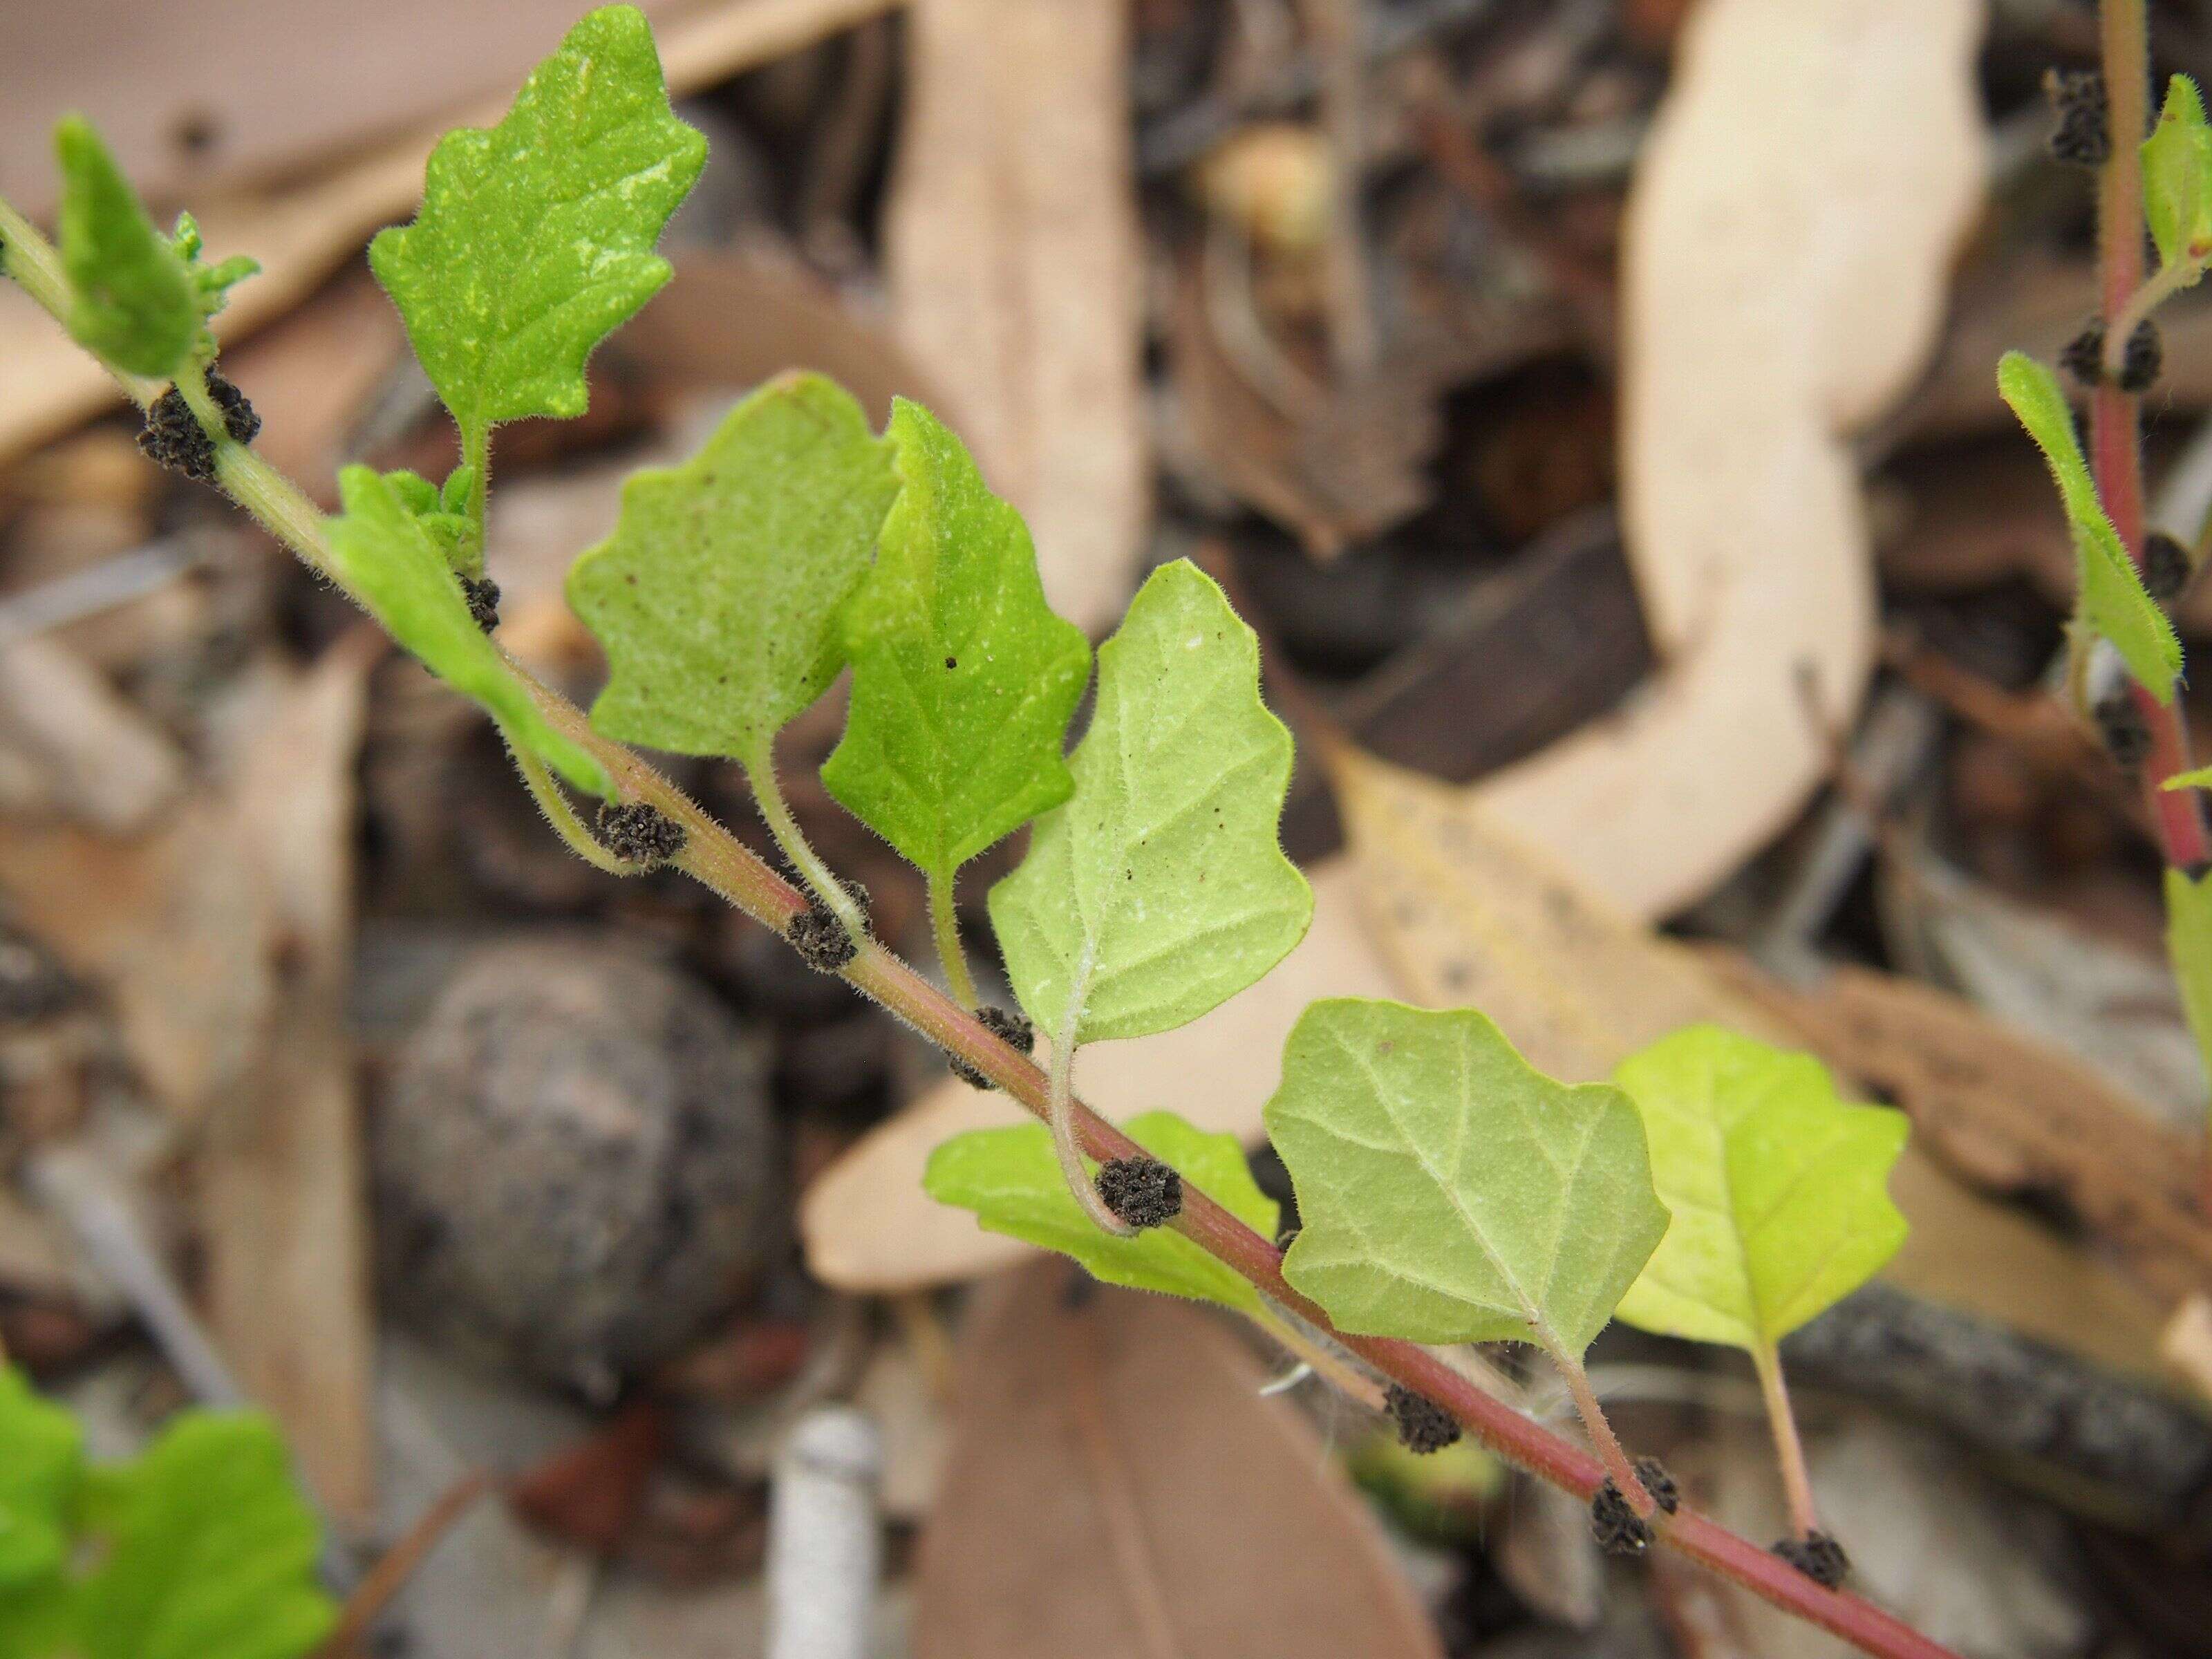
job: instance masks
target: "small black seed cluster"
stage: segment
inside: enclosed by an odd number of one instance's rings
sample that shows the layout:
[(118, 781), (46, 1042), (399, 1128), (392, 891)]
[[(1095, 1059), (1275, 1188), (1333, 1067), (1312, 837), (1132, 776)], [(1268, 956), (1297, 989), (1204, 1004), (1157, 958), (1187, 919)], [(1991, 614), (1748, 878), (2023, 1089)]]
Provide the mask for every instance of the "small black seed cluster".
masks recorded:
[[(149, 459), (198, 483), (215, 483), (215, 444), (200, 425), (178, 388), (173, 385), (149, 406), (137, 445)], [(261, 430), (261, 421), (243, 392), (211, 367), (204, 374), (209, 392), (222, 415), (228, 436), (240, 445), (250, 444)]]
[[(836, 913), (817, 896), (806, 909), (795, 916), (787, 928), (786, 937), (809, 966), (825, 973), (838, 973), (858, 955), (859, 945)], [(840, 878), (842, 885), (865, 915), (869, 898), (865, 886), (852, 878)]]
[(686, 845), (687, 833), (681, 824), (647, 803), (608, 803), (599, 809), (595, 830), (601, 843), (617, 857), (632, 863), (658, 864), (678, 855)]
[(2151, 735), (2143, 716), (2130, 690), (2124, 686), (2106, 695), (2095, 705), (2093, 713), (2100, 734), (2114, 763), (2124, 771), (2132, 772), (2142, 764), (2151, 749)]
[(1652, 1455), (1636, 1459), (1633, 1468), (1638, 1480), (1662, 1512), (1671, 1516), (1678, 1512), (1680, 1502), (1680, 1491), (1677, 1484), (1660, 1460)]
[(1139, 1231), (1165, 1224), (1182, 1212), (1183, 1188), (1179, 1173), (1163, 1161), (1144, 1157), (1109, 1159), (1100, 1167), (1096, 1187), (1107, 1208), (1125, 1224)]
[(498, 626), (501, 590), (497, 583), (489, 577), (473, 578), (464, 574), (459, 577), (471, 617), (484, 633), (490, 633)]
[(1385, 1408), (1395, 1425), (1399, 1439), (1405, 1447), (1419, 1455), (1433, 1454), (1457, 1442), (1462, 1436), (1462, 1425), (1433, 1400), (1394, 1382), (1386, 1388)]
[[(2130, 334), (2116, 383), (2123, 391), (2137, 395), (2154, 385), (2163, 368), (2163, 342), (2155, 324), (2147, 318)], [(2061, 351), (2059, 359), (2062, 368), (2078, 383), (2091, 389), (2107, 380), (2104, 370), (2105, 325), (2102, 319), (2092, 318)]]
[[(986, 1005), (975, 1010), (978, 1021), (1004, 1042), (1024, 1054), (1033, 1054), (1036, 1043), (1035, 1026), (1025, 1015)], [(956, 1054), (947, 1056), (953, 1074), (976, 1089), (994, 1090), (999, 1085), (970, 1063)]]
[(1655, 1537), (1650, 1522), (1637, 1514), (1613, 1480), (1607, 1478), (1591, 1500), (1591, 1534), (1602, 1551), (1611, 1555), (1639, 1556), (1648, 1550)]
[(2111, 158), (2112, 144), (2106, 85), (2101, 73), (2095, 70), (2061, 71), (2054, 69), (2045, 75), (2044, 88), (2058, 119), (2048, 142), (2051, 154), (2059, 161), (2083, 167), (2100, 167)]
[(1850, 1574), (1850, 1565), (1847, 1553), (1837, 1540), (1816, 1529), (1801, 1538), (1784, 1538), (1771, 1546), (1771, 1553), (1812, 1580), (1830, 1589), (1839, 1589)]
[(2193, 569), (2188, 550), (2179, 539), (2164, 532), (2152, 532), (2145, 540), (2143, 576), (2146, 589), (2155, 601), (2164, 605), (2178, 599), (2189, 583)]

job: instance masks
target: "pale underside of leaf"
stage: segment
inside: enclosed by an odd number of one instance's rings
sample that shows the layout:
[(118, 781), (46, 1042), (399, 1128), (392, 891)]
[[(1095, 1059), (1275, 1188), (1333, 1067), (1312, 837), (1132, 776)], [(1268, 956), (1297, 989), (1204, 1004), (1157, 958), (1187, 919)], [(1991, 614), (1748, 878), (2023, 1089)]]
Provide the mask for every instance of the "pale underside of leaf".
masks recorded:
[(1606, 1085), (1564, 1087), (1528, 1068), (1489, 1020), (1472, 1011), (1433, 1012), (1348, 998), (1315, 1004), (1302, 1016), (1285, 1048), (1282, 1085), (1266, 1109), (1270, 1138), (1291, 1170), (1300, 1197), (1302, 1229), (1285, 1261), (1285, 1277), (1346, 1330), (1431, 1341), (1530, 1340), (1577, 1360), (1664, 1233), (1668, 1218), (1653, 1193), (1642, 1124), (1628, 1098)]
[(1644, 1115), (1659, 1194), (1674, 1215), (1673, 1225), (1620, 1307), (1621, 1318), (1646, 1328), (1760, 1352), (1862, 1283), (1902, 1244), (1905, 1224), (1884, 1190), (1888, 1171), (1905, 1144), (1906, 1120), (1893, 1110), (1842, 1103), (1820, 1063), (1711, 1026), (1680, 1031), (1622, 1064), (1614, 1078)]
[(1142, 1036), (1187, 1023), (1252, 983), (1295, 945), (1311, 919), (1311, 890), (1279, 849), (1278, 823), (1292, 763), (1290, 734), (1259, 700), (1257, 642), (1211, 580), (1183, 561), (1156, 571), (1133, 603), (1121, 631), (1101, 649), (1097, 712), (1073, 761), (1073, 798), (1038, 822), (1025, 862), (992, 890), (990, 911), (1022, 1006), (1047, 1030), (1060, 1030), (1071, 1008), (1079, 1008), (1078, 1042)]
[(820, 375), (794, 374), (768, 383), (736, 407), (693, 459), (678, 468), (638, 472), (626, 483), (616, 533), (578, 560), (568, 579), (570, 604), (607, 651), (611, 678), (591, 711), (594, 726), (611, 737), (676, 752), (765, 762), (774, 733), (824, 692), (844, 661), (836, 615), (866, 572), (883, 519), (897, 489), (885, 449), (850, 396)]

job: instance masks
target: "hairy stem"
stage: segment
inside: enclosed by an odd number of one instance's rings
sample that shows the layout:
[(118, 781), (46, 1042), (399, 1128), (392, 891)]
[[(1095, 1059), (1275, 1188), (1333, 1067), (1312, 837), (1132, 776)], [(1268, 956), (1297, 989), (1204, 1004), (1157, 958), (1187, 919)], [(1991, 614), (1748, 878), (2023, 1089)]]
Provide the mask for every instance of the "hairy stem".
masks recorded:
[[(2110, 132), (2110, 157), (2100, 170), (2097, 191), (2100, 307), (2107, 343), (2124, 352), (2129, 315), (2143, 285), (2143, 196), (2139, 147), (2148, 123), (2148, 64), (2144, 0), (2104, 0), (2100, 24)], [(2146, 804), (2168, 864), (2191, 870), (2212, 856), (2197, 791), (2163, 791), (2164, 779), (2193, 763), (2181, 700), (2163, 704), (2130, 679), (2129, 690), (2151, 734), (2150, 751), (2141, 771)], [(2142, 564), (2146, 512), (2140, 436), (2140, 399), (2105, 377), (2091, 397), (2091, 462), (2099, 495), (2130, 558)]]
[[(1321, 1309), (1283, 1280), (1280, 1250), (1188, 1181), (1175, 1228), (1277, 1304), (1395, 1382), (1442, 1406), (1486, 1448), (1510, 1462), (1586, 1500), (1598, 1490), (1607, 1473), (1592, 1455), (1480, 1389), (1440, 1355), (1408, 1340), (1339, 1333)], [(549, 722), (597, 757), (627, 800), (650, 805), (684, 827), (688, 839), (674, 865), (781, 936), (810, 902), (635, 753), (596, 733), (581, 711), (507, 656), (513, 672)], [(1822, 1587), (1771, 1554), (1685, 1505), (1659, 1534), (1662, 1544), (1878, 1659), (1960, 1659), (1957, 1655), (1863, 1599)], [(848, 982), (930, 1041), (956, 1054), (1040, 1117), (1047, 1111), (1048, 1081), (1041, 1069), (880, 943), (861, 935), (858, 954), (841, 972)], [(336, 580), (319, 514), (290, 481), (226, 436), (217, 442), (217, 484), (312, 568)], [(1099, 1160), (1146, 1155), (1127, 1136), (1069, 1094), (1073, 1136), (1089, 1157)], [(25, 246), (45, 246), (33, 228), (0, 202), (0, 228), (12, 274)], [(66, 315), (66, 289), (42, 305), (59, 319)]]
[(1753, 1354), (1784, 1486), (1793, 1530), (1802, 1538), (1819, 1529), (1818, 1515), (1803, 1449), (1793, 1413), (1778, 1352), (1770, 1346), (1755, 1350)]
[(2109, 327), (2103, 348), (2103, 366), (2106, 377), (2117, 379), (2123, 371), (2128, 343), (2142, 324), (2148, 319), (2158, 307), (2203, 277), (2203, 264), (2185, 260), (2165, 265), (2134, 292)]
[(472, 469), (465, 513), (472, 531), (474, 556), (481, 575), (482, 563), (488, 548), (488, 499), (490, 453), (490, 434), (489, 426), (481, 422), (461, 426), (462, 462)]
[(1386, 1402), (1383, 1390), (1372, 1378), (1351, 1364), (1324, 1343), (1310, 1337), (1295, 1322), (1267, 1310), (1249, 1316), (1264, 1334), (1348, 1398), (1374, 1412), (1383, 1412)]
[(1639, 1518), (1649, 1520), (1657, 1510), (1656, 1503), (1644, 1486), (1616, 1436), (1589, 1382), (1583, 1360), (1554, 1342), (1544, 1345), (1566, 1384), (1571, 1400), (1609, 1477)]
[(757, 804), (774, 839), (787, 860), (817, 899), (835, 915), (856, 944), (867, 935), (866, 916), (851, 894), (811, 846), (783, 796), (769, 745), (763, 745), (762, 753), (742, 763)]
[(927, 877), (927, 898), (935, 948), (953, 998), (971, 1010), (978, 1006), (979, 999), (959, 933), (955, 898), (955, 878), (952, 873), (931, 872)]

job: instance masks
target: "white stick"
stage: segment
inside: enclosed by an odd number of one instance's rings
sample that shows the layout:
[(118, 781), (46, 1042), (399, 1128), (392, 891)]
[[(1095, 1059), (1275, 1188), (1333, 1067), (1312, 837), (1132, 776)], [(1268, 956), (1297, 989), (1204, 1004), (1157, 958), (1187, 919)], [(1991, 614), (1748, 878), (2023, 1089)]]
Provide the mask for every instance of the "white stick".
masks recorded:
[(882, 1552), (877, 1494), (883, 1458), (879, 1433), (867, 1415), (847, 1407), (824, 1407), (811, 1412), (795, 1427), (773, 1472), (766, 1573), (769, 1602), (767, 1659), (866, 1659)]

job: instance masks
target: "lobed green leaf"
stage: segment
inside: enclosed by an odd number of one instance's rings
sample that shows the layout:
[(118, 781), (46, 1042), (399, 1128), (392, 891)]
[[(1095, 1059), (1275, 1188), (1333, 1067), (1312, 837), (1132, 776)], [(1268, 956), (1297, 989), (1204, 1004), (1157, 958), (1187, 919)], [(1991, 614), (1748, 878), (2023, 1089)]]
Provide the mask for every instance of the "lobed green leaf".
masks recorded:
[(1212, 580), (1184, 560), (1156, 570), (1136, 595), (1118, 632), (1100, 648), (1097, 711), (1073, 759), (1074, 795), (1037, 823), (1025, 861), (991, 890), (988, 907), (1012, 986), (1024, 1008), (1042, 1030), (1058, 1031), (1074, 1011), (1076, 1042), (1144, 1036), (1186, 1024), (1255, 981), (1300, 940), (1312, 917), (1311, 890), (1279, 848), (1278, 825), (1291, 769), (1291, 738), (1260, 699), (1256, 641)]
[(1531, 1068), (1489, 1018), (1472, 1010), (1425, 1011), (1389, 1001), (1340, 998), (1313, 1003), (1298, 1018), (1285, 1044), (1281, 1084), (1264, 1110), (1269, 1137), (1293, 1177), (1303, 1224), (1284, 1261), (1285, 1278), (1346, 1331), (1441, 1343), (1521, 1340), (1578, 1360), (1667, 1233), (1669, 1215), (1655, 1192), (1642, 1119), (1627, 1096), (1609, 1085), (1562, 1085)]
[(2002, 358), (1998, 373), (2001, 394), (2043, 451), (2060, 493), (2076, 548), (2080, 612), (2091, 626), (2112, 641), (2134, 678), (2161, 703), (2171, 703), (2182, 665), (2182, 650), (2171, 623), (2148, 592), (2103, 508), (2079, 445), (2072, 415), (2054, 375), (2045, 365), (2017, 350)]
[(1040, 813), (1067, 799), (1074, 783), (1061, 755), (1067, 725), (1089, 677), (1090, 647), (1081, 630), (1055, 616), (1046, 603), (1029, 533), (1016, 509), (989, 491), (962, 441), (923, 407), (898, 399), (885, 433), (900, 489), (882, 527), (878, 560), (842, 612), (842, 642), (854, 671), (846, 732), (820, 775), (830, 793), (923, 871), (948, 883), (958, 867)]
[[(1036, 1123), (962, 1133), (935, 1148), (924, 1175), (925, 1188), (937, 1201), (975, 1212), (981, 1227), (1073, 1257), (1101, 1281), (1216, 1303), (1248, 1314), (1261, 1312), (1260, 1298), (1250, 1283), (1171, 1228), (1152, 1227), (1126, 1238), (1107, 1234), (1093, 1224), (1068, 1188), (1046, 1126)], [(1273, 1237), (1279, 1207), (1258, 1188), (1235, 1137), (1201, 1132), (1172, 1112), (1157, 1111), (1135, 1116), (1121, 1126), (1133, 1139), (1261, 1234)]]
[(337, 1608), (315, 1582), (319, 1528), (295, 1487), (285, 1449), (273, 1425), (258, 1413), (180, 1413), (140, 1460), (103, 1475), (100, 1508), (107, 1553), (82, 1586), (82, 1650), (91, 1659), (299, 1659), (319, 1645), (336, 1623)]
[(1762, 1352), (1868, 1280), (1900, 1247), (1908, 1228), (1887, 1192), (1887, 1177), (1908, 1137), (1909, 1121), (1899, 1111), (1841, 1102), (1826, 1068), (1809, 1054), (1791, 1054), (1717, 1027), (1698, 1026), (1676, 1032), (1623, 1062), (1613, 1078), (1642, 1113), (1657, 1191), (1674, 1222), (1617, 1310), (1620, 1318), (1645, 1330)]
[(200, 292), (186, 262), (154, 225), (97, 132), (81, 117), (71, 115), (60, 121), (54, 136), (64, 187), (58, 219), (61, 258), (73, 293), (67, 328), (80, 344), (119, 368), (149, 378), (171, 378), (198, 345), (204, 320)]
[(571, 605), (605, 647), (611, 678), (591, 710), (593, 725), (610, 736), (675, 752), (764, 761), (775, 732), (822, 695), (845, 662), (838, 613), (866, 573), (879, 531), (898, 488), (887, 450), (848, 393), (819, 374), (779, 376), (737, 405), (693, 460), (677, 469), (640, 471), (626, 482), (617, 532), (574, 565), (567, 586)]
[(668, 279), (670, 266), (652, 250), (665, 222), (696, 180), (705, 160), (705, 139), (673, 117), (649, 24), (635, 7), (615, 4), (588, 13), (527, 78), (507, 115), (491, 130), (459, 129), (442, 138), (428, 161), (423, 203), (412, 225), (380, 231), (370, 246), (371, 267), (401, 312), (418, 359), (465, 434), (480, 434), (496, 422), (530, 416), (577, 416), (586, 406), (586, 361), (599, 341), (641, 307)]
[(2212, 253), (2212, 138), (2197, 87), (2189, 76), (2172, 75), (2160, 118), (2141, 147), (2145, 214), (2163, 267), (2198, 266)]
[(411, 508), (410, 502), (435, 494), (423, 480), (382, 475), (366, 466), (349, 466), (339, 476), (343, 516), (327, 521), (326, 534), (337, 574), (394, 637), (438, 678), (484, 706), (515, 746), (542, 759), (577, 788), (605, 798), (613, 792), (604, 769), (588, 751), (551, 726), (514, 670), (472, 617), (447, 551)]

